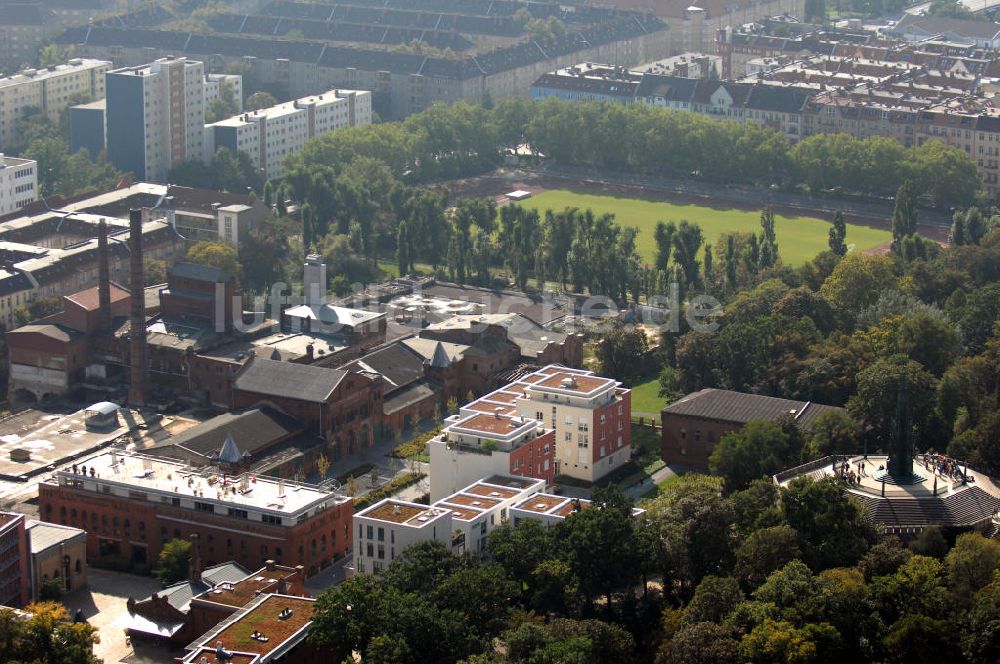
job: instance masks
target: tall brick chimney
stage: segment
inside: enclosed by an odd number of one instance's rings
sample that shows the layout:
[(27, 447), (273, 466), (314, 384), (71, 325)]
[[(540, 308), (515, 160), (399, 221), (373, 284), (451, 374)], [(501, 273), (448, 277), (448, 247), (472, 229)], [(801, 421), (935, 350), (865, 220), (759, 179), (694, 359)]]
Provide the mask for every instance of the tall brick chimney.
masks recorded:
[(130, 327), (130, 352), (131, 358), (129, 396), (129, 403), (136, 406), (145, 405), (146, 391), (147, 345), (145, 325), (142, 232), (142, 211), (138, 209), (131, 209), (129, 214), (130, 226), (130, 278), (131, 304)]
[(110, 279), (109, 267), (108, 234), (106, 221), (102, 218), (99, 222), (98, 229), (98, 264), (99, 274), (98, 278), (99, 314), (98, 327), (102, 330), (110, 329), (111, 323)]
[(193, 583), (197, 583), (201, 581), (201, 575), (202, 571), (200, 553), (200, 539), (198, 533), (192, 533), (190, 536), (191, 547), (189, 561), (189, 581)]

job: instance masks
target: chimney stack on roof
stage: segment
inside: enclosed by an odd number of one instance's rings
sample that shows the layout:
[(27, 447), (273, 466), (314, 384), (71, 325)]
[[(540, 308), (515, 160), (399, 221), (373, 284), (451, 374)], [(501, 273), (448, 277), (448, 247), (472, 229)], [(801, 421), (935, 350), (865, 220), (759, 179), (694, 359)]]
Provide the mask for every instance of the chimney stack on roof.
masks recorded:
[(142, 245), (142, 210), (132, 208), (129, 213), (130, 229), (129, 241), (130, 253), (130, 281), (129, 285), (131, 293), (130, 335), (130, 371), (129, 402), (137, 406), (145, 405), (146, 388), (147, 345), (145, 324), (143, 250)]
[(98, 267), (99, 271), (98, 280), (99, 317), (98, 322), (98, 328), (102, 330), (111, 329), (111, 309), (108, 240), (107, 222), (102, 217), (98, 225)]

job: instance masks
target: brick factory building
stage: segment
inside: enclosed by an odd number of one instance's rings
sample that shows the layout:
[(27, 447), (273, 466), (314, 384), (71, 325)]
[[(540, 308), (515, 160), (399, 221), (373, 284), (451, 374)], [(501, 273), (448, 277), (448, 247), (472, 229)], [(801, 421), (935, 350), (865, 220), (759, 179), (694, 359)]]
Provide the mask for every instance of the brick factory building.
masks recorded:
[(84, 528), (88, 531), (87, 556), (92, 565), (113, 564), (138, 569), (151, 568), (165, 543), (198, 535), (200, 559), (208, 566), (231, 559), (249, 569), (263, 568), (268, 560), (293, 560), (305, 567), (308, 576), (316, 573), (351, 549), (352, 500), (317, 486), (244, 474), (234, 477), (204, 469), (193, 470), (185, 464), (144, 456), (108, 451), (57, 472), (52, 480), (39, 484), (39, 508), (43, 518), (52, 522)]

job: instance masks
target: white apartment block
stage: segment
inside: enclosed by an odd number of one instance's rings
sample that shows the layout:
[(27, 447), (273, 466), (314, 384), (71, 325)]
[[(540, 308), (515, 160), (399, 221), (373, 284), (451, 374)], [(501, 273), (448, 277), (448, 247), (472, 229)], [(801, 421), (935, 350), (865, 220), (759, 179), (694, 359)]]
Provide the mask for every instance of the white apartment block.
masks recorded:
[(395, 499), (386, 499), (353, 516), (354, 572), (361, 573), (378, 574), (394, 560), (398, 554), (411, 545), (426, 541), (439, 541), (450, 549), (452, 538), (452, 515), (449, 510)]
[(306, 141), (323, 133), (346, 127), (371, 124), (372, 118), (371, 95), (370, 91), (334, 89), (320, 94), (302, 98), (255, 111), (244, 113), (204, 126), (204, 160), (209, 161), (219, 147), (225, 147), (235, 154), (245, 152), (264, 177), (270, 179), (281, 177), (283, 160), (288, 156), (299, 151)]
[(216, 74), (210, 73), (205, 76), (204, 84), (206, 108), (213, 101), (220, 96), (222, 85), (228, 85), (233, 91), (235, 100), (238, 106), (239, 111), (243, 111), (243, 93), (242, 76), (235, 74)]
[(78, 95), (86, 95), (95, 100), (105, 97), (105, 73), (113, 68), (111, 62), (93, 59), (71, 59), (67, 63), (40, 69), (27, 69), (8, 77), (0, 78), (0, 149), (17, 143), (17, 122), (28, 108), (39, 108), (52, 121), (58, 121), (60, 112)]
[(430, 499), (437, 501), (480, 478), (496, 474), (518, 476), (551, 483), (555, 477), (554, 459), (555, 455), (554, 434), (535, 419), (518, 416), (515, 410), (509, 406), (495, 405), (484, 398), (462, 408), (459, 413), (446, 419), (444, 431), (428, 443), (431, 468), (430, 477)]
[(15, 212), (37, 199), (38, 194), (37, 181), (37, 162), (32, 160), (8, 157), (0, 153), (0, 216)]
[(477, 481), (429, 506), (392, 499), (387, 499), (353, 516), (355, 573), (377, 573), (386, 567), (406, 548), (419, 542), (437, 540), (456, 554), (467, 552), (485, 556), (488, 535), (494, 528), (509, 522), (511, 509), (536, 495), (544, 495), (545, 481), (501, 475), (493, 475)]
[(108, 158), (118, 169), (133, 173), (138, 180), (163, 182), (170, 168), (187, 160), (203, 158), (204, 125), (207, 87), (203, 62), (178, 58), (162, 58), (150, 64), (113, 70), (106, 75), (107, 109), (107, 140)]

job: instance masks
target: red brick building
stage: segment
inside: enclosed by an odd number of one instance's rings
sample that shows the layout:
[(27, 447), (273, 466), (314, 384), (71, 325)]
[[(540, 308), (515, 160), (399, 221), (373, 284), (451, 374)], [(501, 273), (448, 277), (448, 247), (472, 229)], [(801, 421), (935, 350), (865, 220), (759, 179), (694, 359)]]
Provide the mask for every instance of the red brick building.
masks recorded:
[(334, 461), (356, 452), (374, 442), (374, 426), (380, 422), (382, 393), (380, 382), (376, 378), (356, 372), (260, 358), (255, 357), (245, 365), (234, 381), (232, 407), (240, 408), (269, 403), (305, 424), (309, 430), (323, 437), (329, 443)]
[(807, 429), (818, 415), (832, 411), (843, 411), (837, 407), (732, 391), (708, 388), (688, 395), (662, 410), (661, 454), (664, 461), (699, 468), (708, 468), (708, 460), (718, 441), (726, 434), (740, 429), (751, 420), (776, 420), (789, 416), (801, 427)]
[(54, 480), (39, 485), (39, 508), (44, 520), (83, 528), (88, 531), (87, 554), (91, 565), (110, 565), (139, 569), (151, 568), (165, 543), (198, 535), (200, 559), (208, 565), (231, 559), (249, 569), (264, 567), (267, 560), (280, 559), (303, 565), (308, 575), (314, 574), (350, 549), (351, 539), (350, 525), (353, 509), (351, 500), (314, 486), (247, 475), (232, 477), (189, 469), (186, 464), (151, 457), (108, 452), (90, 458), (56, 474)]
[(175, 264), (171, 269), (168, 276), (168, 287), (160, 292), (162, 316), (177, 321), (189, 320), (207, 326), (220, 332), (230, 332), (233, 327), (233, 301), (239, 294), (236, 285), (235, 277), (218, 268), (185, 262)]

